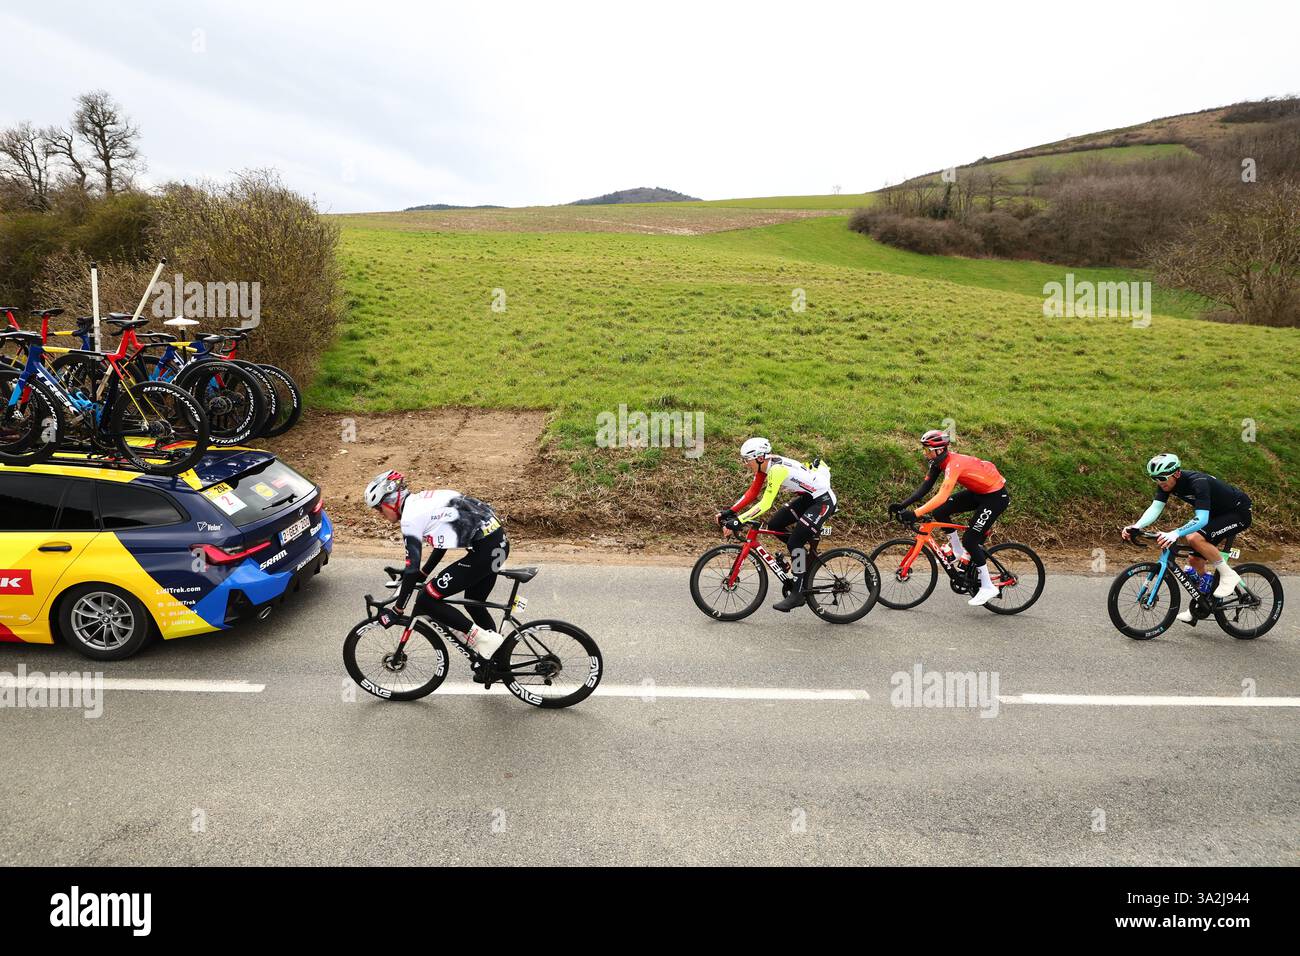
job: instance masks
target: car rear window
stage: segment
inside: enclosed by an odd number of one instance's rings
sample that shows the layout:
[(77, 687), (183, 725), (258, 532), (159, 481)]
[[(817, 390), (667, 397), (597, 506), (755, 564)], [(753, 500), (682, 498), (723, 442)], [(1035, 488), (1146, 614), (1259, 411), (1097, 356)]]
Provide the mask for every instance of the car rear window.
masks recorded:
[(237, 526), (241, 527), (274, 515), (278, 511), (303, 501), (315, 492), (315, 485), (279, 460), (272, 459), (236, 477), (203, 490), (202, 494), (207, 498)]
[(105, 483), (98, 488), (99, 507), (104, 529), (111, 531), (174, 524), (187, 519), (168, 498), (160, 493), (126, 485)]

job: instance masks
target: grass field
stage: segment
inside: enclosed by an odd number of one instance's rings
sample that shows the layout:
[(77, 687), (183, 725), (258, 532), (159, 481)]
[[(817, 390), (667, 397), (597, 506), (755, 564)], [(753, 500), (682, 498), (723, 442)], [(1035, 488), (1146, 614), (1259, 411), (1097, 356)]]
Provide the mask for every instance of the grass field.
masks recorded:
[(418, 232), (462, 232), (495, 231), (544, 233), (559, 232), (613, 232), (658, 235), (694, 235), (725, 230), (748, 229), (815, 216), (831, 214), (837, 210), (773, 206), (748, 208), (695, 203), (652, 203), (593, 206), (563, 206), (378, 213), (344, 214), (333, 217), (345, 227)]
[[(1006, 178), (1008, 186), (1028, 186), (1033, 171), (1041, 168), (1053, 173), (1089, 162), (1131, 163), (1178, 155), (1193, 155), (1186, 145), (1166, 143), (1111, 147), (1013, 159), (976, 165), (958, 167), (957, 176), (961, 176), (963, 172), (998, 175)], [(921, 177), (929, 181), (939, 181), (939, 173)]]
[[(1172, 296), (1160, 295), (1151, 327), (1136, 330), (1128, 319), (1049, 319), (1042, 316), (1043, 282), (1064, 279), (1065, 268), (1041, 264), (927, 257), (888, 248), (848, 231), (841, 216), (697, 236), (564, 232), (428, 232), (367, 228), (345, 218), (342, 248), (349, 302), (347, 323), (308, 395), (312, 404), (341, 412), (456, 406), (546, 409), (553, 452), (570, 463), (572, 478), (556, 495), (627, 503), (629, 513), (658, 515), (662, 530), (720, 502), (743, 484), (733, 458), (736, 442), (752, 433), (766, 434), (780, 450), (828, 456), (849, 522), (870, 519), (921, 475), (914, 435), (954, 419), (962, 450), (995, 458), (1011, 483), (1017, 527), (1050, 541), (1049, 525), (1063, 523), (1071, 535), (1096, 534), (1141, 511), (1152, 489), (1140, 466), (1154, 451), (1175, 450), (1190, 463), (1242, 484), (1257, 498), (1259, 527), (1296, 530), (1300, 374), (1295, 367), (1300, 331), (1212, 324), (1198, 320)], [(596, 415), (624, 405), (642, 411), (703, 411), (707, 449), (701, 462), (686, 461), (678, 450), (613, 453), (595, 447)], [(1116, 279), (1117, 270), (1073, 270), (1077, 279)], [(1243, 419), (1253, 419), (1257, 441), (1242, 442)], [(504, 290), (506, 311), (492, 311), (494, 289)], [(806, 312), (792, 311), (796, 288), (806, 293)]]

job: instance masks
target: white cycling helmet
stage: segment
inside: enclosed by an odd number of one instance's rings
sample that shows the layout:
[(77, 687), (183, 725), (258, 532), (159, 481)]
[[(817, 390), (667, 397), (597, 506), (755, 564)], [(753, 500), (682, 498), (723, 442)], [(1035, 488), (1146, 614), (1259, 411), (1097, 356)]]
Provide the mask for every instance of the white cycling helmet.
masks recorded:
[(743, 444), (740, 451), (741, 458), (746, 461), (765, 458), (771, 454), (771, 444), (767, 439), (759, 437), (747, 439)]
[(388, 471), (374, 478), (367, 486), (365, 490), (365, 500), (367, 507), (376, 508), (387, 502), (400, 512), (402, 502), (407, 491), (407, 486), (404, 476), (398, 471)]

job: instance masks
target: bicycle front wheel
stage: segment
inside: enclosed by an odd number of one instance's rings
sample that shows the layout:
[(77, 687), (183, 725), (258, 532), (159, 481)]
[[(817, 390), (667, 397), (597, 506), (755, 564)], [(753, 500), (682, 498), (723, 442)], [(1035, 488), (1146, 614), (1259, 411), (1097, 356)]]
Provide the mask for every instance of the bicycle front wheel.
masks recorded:
[(1008, 615), (1022, 612), (1034, 604), (1041, 594), (1045, 584), (1045, 570), (1041, 560), (1033, 550), (1024, 545), (1016, 543), (1005, 543), (988, 548), (986, 552), (991, 578), (1000, 593), (984, 605), (991, 612)]
[(1259, 564), (1243, 564), (1235, 569), (1242, 579), (1232, 597), (1226, 598), (1227, 608), (1215, 608), (1213, 613), (1218, 624), (1225, 632), (1240, 640), (1254, 639), (1268, 632), (1278, 620), (1283, 609), (1284, 599), (1281, 581), (1270, 568)]
[(751, 549), (744, 563), (738, 570), (734, 581), (729, 580), (743, 545), (724, 544), (707, 551), (696, 563), (690, 575), (690, 589), (693, 600), (702, 612), (720, 621), (737, 621), (753, 613), (762, 604), (768, 589), (767, 571), (756, 551)]
[(909, 609), (920, 604), (928, 598), (937, 585), (938, 568), (936, 560), (928, 548), (923, 548), (907, 567), (903, 563), (915, 545), (916, 538), (898, 538), (883, 543), (870, 553), (870, 559), (879, 571), (881, 580), (879, 602), (890, 609)]
[(193, 396), (178, 386), (160, 382), (143, 382), (122, 387), (115, 403), (111, 420), (111, 437), (118, 451), (136, 467), (149, 473), (161, 475), (176, 475), (194, 467), (208, 448), (208, 422), (202, 408)]
[(508, 673), (502, 680), (510, 693), (531, 706), (549, 709), (568, 707), (585, 699), (596, 689), (603, 675), (603, 658), (595, 641), (580, 628), (558, 620), (539, 620), (519, 627), (508, 636), (494, 658), (507, 662)]
[(1157, 562), (1143, 562), (1131, 566), (1120, 573), (1112, 584), (1108, 597), (1108, 612), (1114, 626), (1124, 634), (1135, 640), (1149, 640), (1165, 632), (1173, 623), (1180, 604), (1179, 590), (1174, 585), (1169, 570), (1157, 581), (1162, 566)]
[(851, 623), (864, 617), (874, 606), (881, 593), (881, 579), (875, 565), (864, 552), (849, 548), (838, 548), (819, 555), (811, 573), (808, 586), (808, 601), (810, 609), (821, 619), (831, 623)]
[(409, 701), (427, 696), (439, 687), (445, 678), (449, 664), (447, 648), (438, 633), (418, 620), (404, 649), (399, 647), (402, 631), (399, 627), (386, 628), (376, 620), (366, 620), (354, 627), (343, 643), (343, 660), (348, 673), (356, 683), (369, 693), (384, 700)]

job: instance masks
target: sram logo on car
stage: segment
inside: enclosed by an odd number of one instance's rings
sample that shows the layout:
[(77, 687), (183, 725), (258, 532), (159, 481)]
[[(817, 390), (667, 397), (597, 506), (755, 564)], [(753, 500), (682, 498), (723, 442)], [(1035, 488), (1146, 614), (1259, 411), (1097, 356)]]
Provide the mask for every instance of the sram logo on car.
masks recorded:
[(287, 550), (282, 550), (270, 558), (260, 563), (259, 568), (264, 570), (283, 558), (287, 555)]
[(30, 570), (0, 570), (0, 594), (17, 595), (33, 595), (33, 588)]

